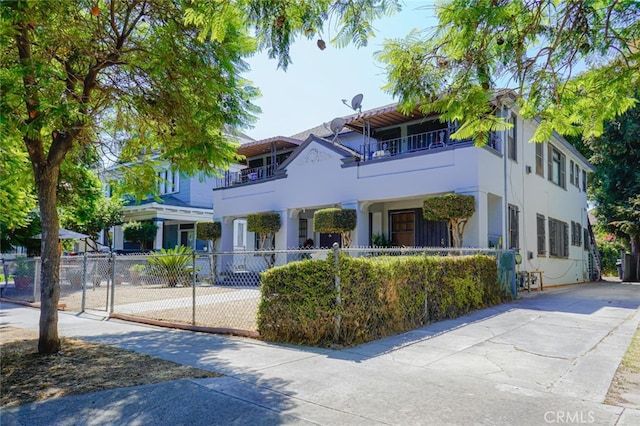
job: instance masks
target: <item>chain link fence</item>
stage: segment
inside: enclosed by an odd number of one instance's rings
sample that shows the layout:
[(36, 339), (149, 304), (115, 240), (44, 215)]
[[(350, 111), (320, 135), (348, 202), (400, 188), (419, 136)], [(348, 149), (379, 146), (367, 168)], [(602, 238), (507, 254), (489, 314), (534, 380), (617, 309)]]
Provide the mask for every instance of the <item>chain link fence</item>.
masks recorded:
[[(325, 260), (331, 249), (293, 249), (286, 250), (252, 251), (211, 253), (113, 255), (105, 254), (65, 257), (61, 258), (60, 275), (60, 304), (72, 311), (98, 310), (112, 314), (143, 319), (229, 330), (257, 331), (257, 313), (260, 300), (260, 273), (268, 268), (306, 259)], [(365, 247), (341, 249), (353, 257), (374, 257), (392, 259), (396, 256), (423, 255), (437, 256), (487, 254), (497, 257), (499, 279), (504, 287), (515, 293), (515, 266), (513, 253), (509, 251), (437, 248), (398, 248)], [(4, 283), (2, 287), (2, 297), (12, 300), (31, 302), (40, 302), (40, 261), (37, 257), (12, 260), (3, 260)]]

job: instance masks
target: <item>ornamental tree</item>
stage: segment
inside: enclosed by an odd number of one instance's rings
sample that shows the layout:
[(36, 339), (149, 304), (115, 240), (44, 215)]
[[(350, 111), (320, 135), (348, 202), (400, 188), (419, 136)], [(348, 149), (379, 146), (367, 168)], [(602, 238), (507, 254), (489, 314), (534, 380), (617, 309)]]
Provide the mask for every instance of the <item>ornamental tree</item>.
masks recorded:
[(211, 282), (215, 284), (216, 266), (215, 252), (216, 250), (216, 241), (222, 236), (222, 229), (221, 222), (197, 222), (195, 227), (196, 229), (196, 238), (200, 240), (207, 241), (209, 252), (211, 255), (209, 256), (210, 262)]
[(449, 235), (453, 237), (453, 247), (459, 248), (463, 246), (463, 238), (464, 230), (468, 221), (475, 211), (475, 198), (471, 195), (466, 195), (451, 193), (440, 196), (431, 197), (423, 201), (423, 214), (425, 219), (431, 221), (446, 221), (448, 226)]
[(271, 3), (260, 0), (217, 1), (165, 0), (69, 0), (65, 1), (5, 0), (0, 11), (3, 23), (0, 29), (1, 135), (4, 149), (20, 152), (17, 156), (2, 154), (3, 187), (6, 175), (16, 176), (24, 170), (24, 158), (29, 159), (42, 221), (41, 317), (38, 349), (40, 353), (56, 353), (60, 348), (57, 326), (57, 307), (59, 299), (58, 200), (57, 191), (61, 167), (71, 153), (97, 146), (101, 148), (99, 156), (119, 160), (127, 165), (115, 192), (144, 196), (153, 192), (157, 178), (154, 168), (161, 161), (186, 174), (213, 174), (235, 160), (235, 145), (224, 128), (244, 128), (252, 122), (258, 109), (251, 101), (260, 93), (240, 76), (247, 66), (243, 58), (265, 48), (284, 69), (289, 62), (288, 47), (299, 36), (314, 37), (321, 33), (322, 23), (328, 20), (337, 25), (335, 43), (339, 45), (352, 41), (363, 44), (372, 32), (371, 20), (397, 8), (398, 2), (385, 0), (361, 2), (328, 1)]
[(325, 233), (341, 233), (343, 245), (346, 248), (350, 247), (351, 243), (351, 232), (356, 228), (357, 220), (356, 211), (352, 209), (326, 208), (315, 211), (314, 216), (314, 232)]
[[(273, 249), (275, 233), (277, 233), (281, 227), (280, 216), (279, 212), (261, 212), (259, 213), (249, 214), (247, 217), (247, 230), (259, 234), (260, 242), (260, 250)], [(274, 254), (269, 255), (263, 254), (263, 258), (268, 268), (272, 267), (275, 262)], [(266, 242), (269, 237), (270, 239), (270, 247), (266, 247)]]
[(479, 143), (485, 143), (490, 131), (506, 129), (505, 119), (496, 117), (502, 105), (488, 102), (494, 95), (495, 86), (513, 88), (522, 116), (540, 120), (533, 137), (533, 141), (548, 141), (554, 130), (562, 135), (599, 136), (603, 131), (604, 123), (620, 115), (636, 102), (633, 92), (640, 84), (640, 3), (632, 0), (612, 1), (482, 0), (447, 0), (436, 4), (435, 8), (438, 24), (434, 29), (414, 30), (403, 40), (388, 41), (378, 57), (386, 66), (389, 82), (385, 89), (399, 98), (402, 112), (410, 113), (418, 105), (424, 114), (438, 113), (442, 120), (456, 120), (462, 125), (453, 138), (475, 137)]

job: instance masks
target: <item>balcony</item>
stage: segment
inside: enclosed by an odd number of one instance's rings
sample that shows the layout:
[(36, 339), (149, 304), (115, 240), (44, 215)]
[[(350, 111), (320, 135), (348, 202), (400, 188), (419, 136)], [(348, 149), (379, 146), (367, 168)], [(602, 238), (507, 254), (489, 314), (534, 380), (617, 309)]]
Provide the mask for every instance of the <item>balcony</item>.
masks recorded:
[(239, 171), (225, 171), (223, 176), (216, 179), (216, 188), (253, 183), (267, 180), (273, 176), (275, 168), (270, 165), (269, 166), (265, 166), (250, 168), (246, 168)]
[[(474, 140), (470, 139), (459, 140), (457, 139), (451, 139), (450, 135), (458, 129), (454, 127), (448, 127), (441, 129), (428, 132), (410, 135), (398, 138), (373, 142), (360, 146), (360, 151), (363, 155), (362, 161), (368, 161), (392, 157), (405, 154), (442, 148), (471, 143)], [(500, 142), (498, 134), (491, 132), (487, 147), (499, 151)]]

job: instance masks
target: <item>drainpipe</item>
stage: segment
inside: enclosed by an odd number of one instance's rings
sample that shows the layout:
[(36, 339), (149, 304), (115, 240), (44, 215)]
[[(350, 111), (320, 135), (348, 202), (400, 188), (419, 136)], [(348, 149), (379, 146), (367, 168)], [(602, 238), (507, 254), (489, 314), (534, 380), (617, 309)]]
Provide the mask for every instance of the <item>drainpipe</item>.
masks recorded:
[[(503, 168), (503, 185), (504, 189), (503, 206), (503, 227), (502, 248), (507, 250), (508, 246), (507, 244), (508, 230), (508, 196), (507, 173), (507, 136), (506, 132), (509, 130), (503, 130), (502, 139)], [(502, 104), (502, 115), (505, 119), (505, 108)]]

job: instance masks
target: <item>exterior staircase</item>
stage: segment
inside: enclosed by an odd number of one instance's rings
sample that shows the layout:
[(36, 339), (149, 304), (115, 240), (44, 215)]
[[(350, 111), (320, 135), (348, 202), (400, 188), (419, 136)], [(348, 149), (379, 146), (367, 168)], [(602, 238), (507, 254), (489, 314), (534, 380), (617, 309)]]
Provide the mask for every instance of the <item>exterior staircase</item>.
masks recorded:
[(589, 245), (589, 261), (590, 281), (600, 281), (602, 276), (602, 263), (599, 251), (593, 231), (592, 227), (590, 223), (588, 223)]

